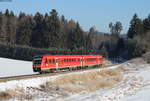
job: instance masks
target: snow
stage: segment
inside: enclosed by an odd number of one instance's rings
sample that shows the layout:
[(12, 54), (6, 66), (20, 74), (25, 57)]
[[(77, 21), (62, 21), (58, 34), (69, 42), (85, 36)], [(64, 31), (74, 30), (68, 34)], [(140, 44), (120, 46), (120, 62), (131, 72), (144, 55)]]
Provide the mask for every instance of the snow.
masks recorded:
[(136, 92), (138, 93), (133, 96), (130, 96), (123, 99), (122, 101), (150, 101), (150, 70), (146, 70), (148, 71), (144, 71), (137, 74), (137, 76), (142, 77), (143, 77), (146, 83), (145, 84), (144, 86), (143, 84), (143, 88), (138, 92)]
[[(66, 97), (62, 98), (62, 97), (59, 98), (57, 94), (53, 95), (54, 94), (46, 94), (43, 92), (42, 92), (32, 89), (32, 87), (34, 88), (38, 87), (37, 88), (42, 84), (49, 82), (61, 77), (70, 75), (74, 74), (89, 73), (87, 72), (99, 71), (99, 69), (88, 70), (83, 72), (70, 73), (66, 74), (61, 74), (53, 76), (47, 77), (40, 77), (28, 79), (18, 80), (14, 80), (0, 83), (0, 92), (9, 89), (15, 89), (17, 86), (18, 88), (20, 87), (24, 89), (30, 93), (37, 95), (38, 96), (34, 99), (31, 100), (34, 101), (47, 101), (51, 100), (60, 101), (106, 101), (150, 101), (150, 65), (146, 63), (142, 62), (136, 62), (132, 61), (134, 62), (127, 62), (123, 64), (110, 67), (112, 69), (118, 68), (119, 67), (123, 67), (124, 71), (124, 79), (118, 84), (112, 87), (99, 90), (92, 92), (83, 92), (74, 94), (70, 93), (70, 95)], [(30, 62), (14, 60), (0, 58), (0, 62), (1, 66), (4, 66), (4, 68), (1, 68), (0, 76), (2, 77), (6, 76), (10, 76), (28, 74), (32, 74), (32, 63)], [(17, 100), (15, 99), (10, 99), (10, 101)], [(13, 69), (9, 69), (13, 67)]]
[(135, 96), (129, 97), (124, 98), (122, 101), (150, 101), (150, 87), (146, 87), (141, 91), (137, 92), (137, 94)]
[(0, 91), (4, 91), (8, 89), (12, 89), (13, 88), (18, 87), (26, 89), (28, 87), (38, 87), (39, 85), (51, 80), (55, 78), (56, 77), (51, 78), (53, 77), (40, 77), (36, 78), (28, 79), (18, 80), (14, 80), (0, 83)]
[[(4, 58), (0, 58), (0, 67), (1, 65), (0, 70), (0, 77), (3, 77), (16, 76), (22, 75), (35, 74), (33, 71), (32, 66), (32, 62), (24, 61), (10, 59)], [(116, 66), (112, 66), (111, 68), (116, 68)]]
[(0, 77), (4, 77), (15, 76), (22, 75), (33, 74), (32, 66), (32, 62), (22, 61), (18, 60), (14, 60), (5, 58), (0, 58)]
[[(92, 69), (94, 70), (90, 70), (79, 72), (77, 72), (65, 74), (60, 74), (55, 76), (45, 77), (39, 77), (30, 79), (29, 77), (29, 79), (17, 80), (8, 81), (0, 83), (0, 91), (5, 91), (7, 89), (15, 88), (16, 87), (20, 87), (26, 89), (24, 88), (31, 87), (37, 87), (42, 84), (46, 82), (48, 82), (56, 79), (57, 78), (70, 75), (75, 74), (82, 74), (90, 72), (99, 71), (99, 69)], [(118, 67), (119, 66), (121, 65), (114, 65), (116, 66), (112, 66), (109, 68), (113, 69)], [(100, 70), (102, 70), (106, 69), (104, 68), (102, 69)]]
[[(79, 94), (74, 95), (63, 100), (66, 101), (98, 101), (150, 101), (150, 70), (144, 69), (146, 70), (141, 70), (137, 72), (133, 72), (134, 74), (131, 73), (126, 75), (124, 81), (117, 85), (116, 85), (113, 87), (102, 90), (98, 90), (98, 91), (86, 94), (85, 93)], [(61, 101), (61, 99), (57, 100), (60, 101)], [(132, 65), (131, 63), (130, 65)]]

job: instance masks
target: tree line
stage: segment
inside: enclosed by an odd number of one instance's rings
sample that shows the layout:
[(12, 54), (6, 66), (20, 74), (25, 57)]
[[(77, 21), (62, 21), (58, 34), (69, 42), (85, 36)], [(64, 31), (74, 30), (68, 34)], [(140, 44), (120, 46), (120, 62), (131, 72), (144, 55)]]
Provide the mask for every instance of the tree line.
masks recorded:
[(90, 48), (90, 39), (89, 39), (87, 34), (83, 31), (78, 22), (76, 22), (72, 20), (66, 20), (64, 16), (59, 16), (56, 10), (54, 9), (48, 14), (49, 13), (44, 14), (44, 15), (38, 12), (33, 16), (32, 15), (28, 15), (24, 13), (20, 13), (19, 16), (15, 16), (13, 12), (14, 11), (10, 11), (7, 9), (4, 13), (0, 12), (0, 42), (2, 43), (14, 45), (21, 45), (38, 48), (44, 48), (63, 49), (69, 49), (73, 50), (75, 49), (79, 49), (84, 48), (82, 49)]
[(104, 51), (106, 55), (106, 56), (111, 57), (121, 57), (126, 59), (130, 59), (136, 57), (140, 57), (144, 54), (150, 51), (150, 42), (149, 44), (150, 36), (150, 15), (147, 17), (143, 19), (139, 18), (137, 14), (134, 14), (132, 19), (131, 19), (129, 28), (127, 34), (120, 34), (123, 28), (121, 22), (116, 22), (114, 25), (112, 22), (109, 24), (110, 32), (111, 33), (108, 40), (106, 40), (100, 45), (99, 49)]
[[(79, 23), (71, 19), (72, 20), (67, 20), (63, 15), (59, 16), (58, 12), (54, 9), (48, 13), (42, 14), (38, 12), (34, 15), (29, 15), (22, 12), (17, 16), (15, 15), (13, 11), (9, 11), (7, 8), (5, 12), (0, 12), (0, 46), (3, 47), (3, 50), (0, 50), (0, 56), (11, 58), (15, 58), (18, 59), (17, 53), (23, 54), (20, 56), (24, 56), (24, 50), (32, 56), (42, 54), (42, 53), (46, 54), (52, 54), (56, 52), (58, 54), (63, 52), (65, 55), (67, 51), (71, 54), (85, 54), (86, 52), (83, 53), (84, 50), (88, 50), (92, 48), (91, 41), (91, 40), (88, 34), (81, 28)], [(31, 60), (31, 59), (30, 55), (28, 59), (27, 58), (24, 60)], [(38, 52), (34, 51), (38, 50)], [(73, 52), (76, 51), (78, 52)], [(9, 55), (11, 54), (12, 56)], [(28, 56), (27, 54), (25, 55)]]
[(13, 11), (6, 10), (5, 12), (0, 12), (0, 45), (1, 49), (0, 50), (0, 56), (5, 57), (17, 59), (27, 60), (31, 60), (34, 55), (45, 54), (100, 54), (106, 57), (111, 58), (120, 57), (128, 59), (140, 56), (150, 50), (150, 46), (149, 42), (150, 36), (150, 16), (144, 19), (140, 19), (136, 13), (131, 20), (129, 29), (127, 34), (120, 34), (123, 28), (122, 23), (118, 21), (114, 23), (111, 22), (108, 26), (110, 33), (102, 33), (97, 31), (95, 27), (91, 27), (88, 31), (84, 31), (81, 27), (79, 23), (72, 20), (67, 20), (62, 14), (61, 17), (55, 9), (53, 9), (48, 13), (42, 14), (38, 12), (33, 15), (29, 15), (22, 12), (17, 16), (16, 16)]
[(139, 18), (137, 14), (134, 14), (134, 15), (131, 21), (130, 20), (130, 25), (127, 35), (128, 39), (128, 43), (130, 47), (131, 49), (132, 47), (132, 51), (131, 56), (133, 57), (137, 57), (141, 56), (145, 53), (149, 51), (150, 51), (150, 42), (149, 44), (150, 36), (150, 15), (147, 15), (149, 16), (143, 19)]

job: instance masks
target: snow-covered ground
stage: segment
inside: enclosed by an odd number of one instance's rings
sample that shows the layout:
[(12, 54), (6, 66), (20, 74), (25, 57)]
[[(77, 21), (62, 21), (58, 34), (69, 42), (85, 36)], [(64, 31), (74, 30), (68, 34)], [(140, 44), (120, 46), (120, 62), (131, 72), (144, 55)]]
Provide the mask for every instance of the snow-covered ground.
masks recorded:
[(16, 76), (20, 75), (33, 74), (32, 66), (32, 62), (23, 61), (15, 60), (4, 58), (0, 58), (0, 77)]
[[(40, 87), (38, 86), (46, 82), (52, 81), (58, 78), (68, 76), (75, 74), (75, 75), (88, 73), (92, 72), (99, 71), (99, 69), (93, 69), (95, 70), (90, 70), (79, 72), (65, 74), (61, 74), (53, 76), (47, 77), (40, 77), (22, 80), (14, 80), (5, 82), (1, 82), (0, 85), (0, 91), (4, 91), (8, 89), (15, 88), (16, 86), (19, 87), (26, 89), (28, 87)], [(110, 69), (113, 69), (118, 67), (119, 66), (121, 65), (114, 65), (116, 66), (111, 66)], [(102, 69), (100, 70), (102, 70), (106, 69), (104, 68)]]
[(131, 96), (128, 96), (123, 98), (122, 101), (150, 101), (150, 70), (145, 71), (141, 72), (140, 73), (136, 75), (139, 77), (145, 78), (144, 79), (145, 82), (142, 83), (144, 83), (138, 90), (138, 92), (133, 92), (135, 93)]
[[(66, 77), (76, 74), (76, 75), (81, 74), (89, 73), (97, 71), (99, 71), (99, 69), (90, 70), (82, 72), (72, 73), (66, 74), (62, 74), (49, 77), (41, 77), (29, 79), (21, 80), (17, 80), (0, 83), (0, 92), (4, 91), (8, 91), (12, 93), (13, 92), (9, 90), (12, 89), (16, 89), (14, 90), (22, 89), (17, 92), (22, 91), (20, 92), (26, 93), (26, 95), (20, 95), (26, 99), (22, 99), (20, 100), (35, 101), (84, 101), (133, 101), (150, 101), (150, 65), (140, 59), (135, 60), (127, 62), (121, 65), (113, 66), (110, 68), (113, 69), (119, 68), (121, 71), (124, 77), (122, 81), (112, 87), (105, 88), (100, 90), (98, 89), (93, 92), (85, 92), (73, 93), (69, 92), (69, 96), (64, 94), (68, 93), (67, 89), (56, 88), (54, 87), (50, 87), (50, 89), (44, 88), (46, 86), (40, 86), (43, 84), (47, 82), (51, 82), (59, 78)], [(9, 99), (9, 101), (19, 100), (16, 98), (11, 98), (13, 99)], [(21, 64), (26, 64), (31, 65), (31, 63), (29, 62), (24, 62)], [(45, 92), (44, 90), (50, 90), (49, 92)], [(65, 96), (63, 97), (59, 97), (60, 95)], [(3, 62), (7, 61), (5, 58)], [(56, 91), (54, 94), (53, 90)], [(17, 61), (15, 60), (10, 60), (13, 61)], [(80, 82), (81, 84), (82, 86), (82, 82)], [(41, 88), (41, 87), (45, 89), (41, 89)]]

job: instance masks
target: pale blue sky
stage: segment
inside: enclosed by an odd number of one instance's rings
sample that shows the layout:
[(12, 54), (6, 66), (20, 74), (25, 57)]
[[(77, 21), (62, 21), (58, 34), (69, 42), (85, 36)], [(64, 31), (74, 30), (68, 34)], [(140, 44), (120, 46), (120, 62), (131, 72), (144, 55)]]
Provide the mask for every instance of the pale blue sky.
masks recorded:
[(124, 29), (123, 32), (127, 32), (128, 26), (129, 28), (129, 23), (134, 13), (137, 13), (140, 18), (144, 18), (148, 16), (149, 13), (150, 15), (150, 0), (12, 0), (12, 2), (0, 2), (0, 10), (3, 11), (8, 8), (9, 10), (13, 10), (15, 14), (19, 14), (19, 12), (24, 12), (30, 14), (34, 14), (38, 11), (44, 14), (46, 12), (50, 12), (52, 8), (53, 9), (56, 9), (59, 13), (59, 15), (63, 15), (62, 14), (68, 19), (74, 19), (74, 20), (79, 22), (82, 28), (87, 31), (90, 27), (95, 26), (97, 29), (98, 30), (102, 32), (109, 32), (108, 25), (111, 22), (121, 21), (123, 25)]

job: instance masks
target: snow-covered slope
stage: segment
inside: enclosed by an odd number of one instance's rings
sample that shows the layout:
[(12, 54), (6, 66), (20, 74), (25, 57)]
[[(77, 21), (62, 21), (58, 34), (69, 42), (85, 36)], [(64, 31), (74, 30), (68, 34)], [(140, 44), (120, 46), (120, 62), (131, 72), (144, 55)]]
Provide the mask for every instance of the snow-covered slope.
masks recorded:
[(4, 58), (0, 58), (0, 77), (15, 76), (20, 75), (33, 74), (32, 66), (32, 62), (22, 61), (10, 59)]
[(122, 101), (150, 101), (150, 70), (146, 70), (148, 71), (144, 71), (138, 74), (137, 76), (142, 77), (145, 81), (145, 83), (141, 89), (139, 89), (139, 91), (134, 94), (134, 95), (123, 98)]
[[(99, 69), (90, 70), (82, 72), (63, 74), (47, 77), (41, 77), (23, 80), (16, 80), (5, 82), (1, 82), (0, 85), (0, 91), (1, 95), (3, 94), (2, 90), (10, 93), (8, 94), (12, 94), (12, 91), (19, 89), (18, 91), (24, 92), (23, 93), (24, 97), (21, 92), (20, 96), (30, 101), (41, 101), (41, 100), (45, 101), (49, 101), (53, 99), (54, 99), (54, 101), (101, 101), (150, 101), (150, 65), (141, 60), (138, 60), (134, 61), (130, 61), (123, 64), (122, 65), (112, 66), (111, 69), (116, 69), (118, 66), (118, 69), (122, 71), (124, 78), (120, 83), (112, 87), (110, 87), (103, 89), (97, 90), (93, 92), (85, 92), (75, 93), (69, 92), (69, 95), (64, 95), (67, 94), (67, 89), (61, 89), (61, 86), (56, 85), (56, 88), (52, 86), (48, 88), (42, 84), (48, 84), (46, 83), (51, 82), (59, 78), (66, 77), (70, 76), (68, 75), (91, 73), (95, 71), (99, 71)], [(33, 73), (32, 70), (32, 63), (23, 61), (13, 60), (8, 59), (0, 58), (0, 66), (1, 64), (0, 76), (7, 76), (18, 75), (29, 74)], [(19, 98), (18, 95), (16, 97), (9, 100), (9, 101), (13, 101)], [(84, 84), (81, 82), (79, 82), (80, 85)], [(58, 91), (57, 95), (55, 93)], [(50, 90), (47, 92), (45, 91)]]

